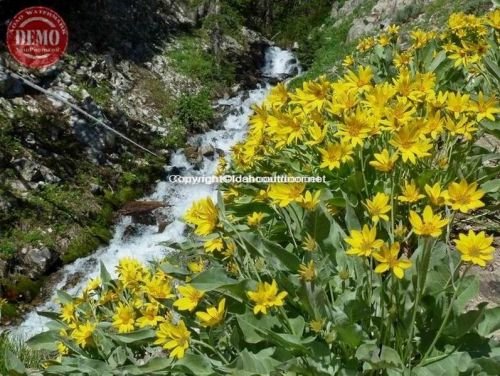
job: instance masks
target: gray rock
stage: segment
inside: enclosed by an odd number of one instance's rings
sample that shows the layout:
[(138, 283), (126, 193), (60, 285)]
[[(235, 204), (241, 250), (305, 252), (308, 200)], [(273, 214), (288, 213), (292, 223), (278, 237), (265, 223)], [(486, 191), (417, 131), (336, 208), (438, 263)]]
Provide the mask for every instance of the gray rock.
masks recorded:
[(14, 78), (9, 74), (0, 66), (0, 96), (11, 98), (16, 97), (22, 96), (24, 93), (24, 89), (22, 81)]
[(22, 249), (20, 257), (20, 263), (17, 267), (19, 272), (23, 274), (32, 279), (36, 279), (47, 273), (53, 262), (55, 258), (51, 251), (45, 246), (37, 247), (29, 246)]
[(211, 158), (213, 159), (215, 153), (215, 149), (212, 145), (208, 144), (205, 144), (201, 146), (199, 150), (199, 153), (205, 157)]
[(26, 158), (20, 158), (13, 161), (12, 164), (16, 170), (26, 182), (31, 183), (45, 182), (46, 183), (58, 183), (61, 179), (54, 174), (50, 169), (44, 166)]

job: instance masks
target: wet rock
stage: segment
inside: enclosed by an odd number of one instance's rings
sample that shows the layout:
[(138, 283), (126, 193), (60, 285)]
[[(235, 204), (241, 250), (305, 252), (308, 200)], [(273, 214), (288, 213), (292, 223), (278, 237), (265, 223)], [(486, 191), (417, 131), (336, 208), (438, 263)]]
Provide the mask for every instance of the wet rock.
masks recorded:
[(123, 241), (127, 241), (136, 236), (140, 234), (140, 228), (135, 224), (131, 224), (126, 227), (123, 233), (122, 238)]
[(21, 250), (19, 258), (20, 264), (16, 266), (19, 272), (31, 279), (36, 279), (42, 276), (48, 272), (53, 263), (55, 258), (51, 251), (47, 247), (43, 246), (38, 247), (28, 246)]
[(18, 79), (14, 78), (3, 69), (0, 64), (0, 96), (11, 98), (22, 96), (24, 93), (24, 89), (22, 81)]
[(215, 154), (215, 149), (212, 145), (208, 144), (205, 144), (201, 146), (199, 150), (199, 153), (205, 157), (212, 159), (214, 159), (213, 158)]
[[(54, 174), (50, 169), (44, 166), (26, 158), (20, 158), (13, 161), (12, 165), (25, 181), (29, 183), (37, 183), (41, 182), (50, 183), (58, 183), (61, 179)], [(30, 184), (30, 186), (34, 187), (37, 185)]]
[(199, 148), (194, 146), (188, 146), (184, 149), (184, 153), (188, 162), (192, 164), (196, 168), (201, 168), (201, 167), (203, 163), (203, 155), (199, 152)]
[(165, 206), (164, 202), (158, 201), (133, 201), (126, 204), (119, 210), (119, 214), (126, 216), (131, 216), (133, 223), (145, 225), (155, 225), (157, 222), (155, 214), (153, 212), (154, 210)]

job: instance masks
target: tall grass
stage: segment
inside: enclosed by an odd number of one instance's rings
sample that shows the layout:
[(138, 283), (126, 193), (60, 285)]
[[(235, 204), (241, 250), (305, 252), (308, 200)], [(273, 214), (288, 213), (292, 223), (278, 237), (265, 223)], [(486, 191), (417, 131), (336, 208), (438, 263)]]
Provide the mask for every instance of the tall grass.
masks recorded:
[(25, 368), (40, 369), (44, 361), (50, 358), (50, 354), (49, 352), (34, 350), (27, 346), (22, 339), (13, 335), (7, 331), (0, 332), (0, 375), (9, 375), (9, 373), (6, 362), (6, 355), (9, 350), (14, 355), (24, 364)]

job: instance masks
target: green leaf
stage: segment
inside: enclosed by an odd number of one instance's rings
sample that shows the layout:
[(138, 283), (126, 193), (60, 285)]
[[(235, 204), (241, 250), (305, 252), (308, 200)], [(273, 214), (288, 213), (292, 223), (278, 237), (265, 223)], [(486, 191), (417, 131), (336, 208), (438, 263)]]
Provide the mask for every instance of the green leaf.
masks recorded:
[(481, 189), (485, 192), (487, 193), (491, 193), (498, 192), (500, 189), (500, 179), (495, 179), (486, 182), (481, 185)]
[(325, 239), (329, 236), (331, 223), (329, 216), (325, 208), (322, 206), (316, 210), (312, 213), (306, 217), (305, 225), (308, 233), (312, 237), (320, 244)]
[(190, 275), (190, 272), (187, 271), (187, 269), (179, 267), (180, 266), (173, 265), (169, 263), (163, 263), (161, 264), (160, 265), (160, 269), (165, 273), (169, 275), (176, 276), (183, 276)]
[(246, 348), (240, 352), (239, 356), (232, 364), (232, 369), (239, 371), (233, 373), (236, 374), (241, 375), (240, 371), (244, 371), (243, 375), (268, 375), (275, 370), (281, 363), (271, 357), (274, 353), (274, 348), (268, 348), (256, 353), (249, 352)]
[(73, 297), (69, 294), (61, 290), (58, 290), (57, 293), (57, 299), (60, 304), (67, 304), (72, 302), (73, 301)]
[(362, 329), (360, 325), (352, 323), (345, 323), (339, 324), (334, 327), (337, 332), (339, 340), (354, 348), (358, 347), (366, 336)]
[[(286, 270), (294, 272), (298, 270), (300, 265), (300, 261), (296, 255), (288, 251), (275, 242), (270, 241), (266, 239), (262, 239), (262, 243), (267, 254), (279, 262), (282, 270), (283, 266)], [(267, 262), (270, 262), (269, 258)]]
[(480, 286), (478, 276), (469, 276), (464, 278), (462, 285), (461, 290), (458, 295), (454, 304), (455, 308), (457, 312), (464, 312), (465, 308), (472, 298), (476, 297), (478, 295)]
[(26, 343), (29, 347), (35, 350), (44, 350), (55, 351), (57, 348), (55, 343), (58, 337), (58, 332), (53, 330), (50, 331), (42, 332), (30, 338)]
[(479, 323), (477, 331), (480, 335), (485, 336), (485, 337), (490, 335), (495, 331), (500, 329), (500, 307), (496, 307), (491, 309), (486, 309), (483, 320)]
[(238, 324), (244, 336), (245, 342), (253, 344), (258, 343), (264, 340), (267, 340), (266, 335), (266, 331), (274, 327), (280, 325), (278, 319), (273, 316), (266, 315), (259, 317), (256, 316), (252, 313), (248, 312), (245, 314), (236, 316)]
[(428, 72), (434, 72), (441, 64), (443, 62), (446, 60), (446, 52), (444, 51), (440, 51), (429, 65), (427, 69)]
[(363, 361), (368, 363), (370, 365), (370, 369), (381, 369), (394, 368), (399, 369), (403, 367), (403, 363), (397, 351), (390, 347), (384, 346), (380, 347), (375, 344), (363, 344), (356, 350), (356, 358)]
[(184, 358), (178, 360), (175, 364), (175, 369), (186, 369), (194, 375), (205, 376), (213, 375), (214, 373), (210, 360), (205, 356), (191, 354), (187, 353)]
[(448, 355), (438, 356), (428, 359), (428, 364), (414, 368), (412, 376), (443, 376), (458, 375), (462, 372), (465, 372), (468, 368), (472, 359), (469, 354), (464, 352), (455, 352)]
[(468, 333), (471, 329), (475, 328), (480, 320), (484, 317), (484, 313), (487, 303), (483, 302), (480, 305), (478, 310), (471, 310), (461, 314), (455, 317), (450, 321), (445, 330), (444, 334), (449, 337), (458, 339), (462, 337)]
[(107, 285), (108, 283), (112, 281), (111, 275), (110, 275), (102, 261), (100, 261), (100, 277), (103, 285)]
[(215, 290), (224, 286), (233, 285), (237, 284), (239, 281), (229, 278), (226, 273), (224, 269), (220, 267), (214, 267), (203, 272), (194, 277), (191, 283), (194, 287), (202, 291), (208, 292), (209, 291)]
[(130, 344), (141, 341), (148, 340), (155, 338), (155, 331), (151, 329), (141, 329), (130, 333), (120, 334), (114, 334), (109, 336), (114, 339), (125, 344)]
[(26, 375), (27, 371), (24, 365), (23, 364), (14, 353), (7, 349), (6, 348), (4, 353), (5, 357), (5, 366), (10, 375), (15, 376), (22, 375)]

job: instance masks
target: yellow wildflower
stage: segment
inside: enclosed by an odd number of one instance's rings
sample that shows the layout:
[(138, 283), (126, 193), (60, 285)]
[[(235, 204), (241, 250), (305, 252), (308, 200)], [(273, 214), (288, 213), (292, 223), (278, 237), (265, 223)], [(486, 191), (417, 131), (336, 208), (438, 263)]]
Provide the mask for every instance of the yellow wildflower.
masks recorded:
[(326, 320), (324, 319), (316, 319), (318, 320), (314, 320), (310, 321), (309, 326), (311, 330), (312, 331), (316, 333), (320, 333), (322, 330), (325, 324)]
[(176, 325), (171, 322), (167, 322), (160, 324), (159, 328), (156, 332), (157, 339), (153, 344), (161, 345), (165, 349), (170, 351), (170, 357), (173, 358), (181, 359), (185, 356), (185, 352), (189, 347), (190, 333), (182, 319)]
[(196, 316), (200, 322), (203, 327), (212, 327), (217, 325), (222, 322), (225, 312), (225, 303), (226, 301), (224, 297), (220, 301), (217, 307), (214, 306), (207, 308), (206, 312), (196, 312)]
[(346, 253), (349, 255), (364, 256), (369, 257), (375, 251), (379, 249), (383, 246), (384, 242), (382, 240), (376, 239), (377, 235), (376, 231), (376, 227), (371, 228), (367, 225), (364, 225), (362, 230), (351, 230), (350, 234), (351, 235), (344, 240), (351, 246)]
[(159, 303), (146, 303), (141, 310), (141, 314), (142, 316), (137, 319), (136, 323), (139, 328), (142, 328), (150, 326), (155, 327), (161, 322), (165, 320), (165, 318), (159, 315)]
[(268, 309), (275, 307), (284, 306), (284, 298), (289, 294), (285, 291), (279, 292), (277, 284), (274, 279), (270, 285), (268, 282), (262, 282), (258, 284), (256, 291), (248, 291), (247, 294), (251, 301), (255, 303), (253, 310), (254, 314), (256, 315), (260, 313), (267, 314)]
[(178, 290), (181, 295), (181, 297), (175, 301), (173, 305), (181, 311), (187, 310), (192, 311), (195, 309), (204, 295), (204, 292), (197, 289), (191, 285), (185, 285), (180, 287), (179, 285)]
[(411, 267), (411, 263), (409, 260), (405, 259), (398, 258), (399, 253), (400, 249), (400, 244), (397, 242), (391, 245), (385, 244), (380, 251), (373, 252), (373, 256), (379, 263), (375, 269), (375, 273), (383, 273), (389, 270), (399, 279), (402, 279), (404, 275), (404, 270)]
[(393, 168), (398, 158), (397, 154), (390, 155), (388, 150), (384, 149), (381, 153), (374, 153), (375, 160), (369, 162), (369, 164), (379, 171), (386, 172), (390, 172)]
[(352, 146), (348, 144), (344, 143), (334, 143), (328, 145), (326, 149), (319, 149), (322, 156), (322, 162), (320, 165), (321, 168), (327, 168), (331, 170), (339, 168), (341, 164), (352, 160)]
[(88, 321), (86, 323), (78, 325), (72, 332), (70, 336), (78, 345), (82, 347), (86, 347), (92, 343), (92, 336), (96, 328), (96, 324)]
[(388, 221), (390, 219), (386, 213), (390, 212), (391, 208), (389, 204), (390, 197), (384, 193), (378, 192), (372, 200), (368, 199), (364, 205), (367, 209), (372, 219), (375, 224), (380, 220)]
[(309, 234), (307, 233), (304, 238), (303, 242), (302, 243), (302, 248), (307, 251), (310, 252), (312, 252), (316, 250), (318, 245), (317, 244), (316, 240)]
[(459, 234), (459, 239), (455, 240), (457, 250), (461, 253), (461, 257), (462, 261), (485, 267), (488, 262), (492, 260), (495, 249), (492, 245), (493, 241), (493, 236), (486, 236), (484, 230), (477, 234), (470, 229), (468, 235), (463, 234)]
[(198, 235), (209, 235), (215, 228), (218, 222), (218, 212), (216, 207), (214, 203), (211, 198), (208, 197), (195, 202), (192, 206), (186, 213), (184, 217), (187, 223), (197, 226), (194, 232)]
[(118, 276), (118, 279), (122, 282), (125, 287), (133, 287), (137, 285), (143, 278), (146, 273), (144, 266), (136, 259), (128, 257), (120, 259), (118, 266), (116, 268)]
[(134, 310), (131, 306), (123, 304), (124, 303), (119, 303), (117, 307), (113, 316), (113, 320), (112, 325), (115, 329), (117, 329), (119, 333), (126, 333), (130, 332), (134, 330), (135, 318), (136, 316)]
[(486, 194), (481, 190), (476, 188), (478, 187), (477, 183), (473, 183), (469, 184), (466, 180), (461, 180), (460, 183), (452, 182), (448, 187), (448, 198), (447, 205), (451, 206), (453, 210), (458, 210), (463, 213), (466, 213), (473, 210), (483, 207), (484, 203), (480, 199)]
[(424, 236), (439, 237), (442, 232), (441, 228), (447, 225), (449, 219), (442, 219), (439, 214), (435, 215), (434, 214), (431, 207), (427, 205), (424, 210), (422, 218), (415, 211), (411, 210), (410, 213), (409, 220), (413, 228), (415, 234)]
[(315, 266), (313, 261), (311, 260), (309, 263), (305, 264), (300, 264), (299, 269), (299, 274), (301, 279), (309, 282), (315, 279), (316, 275), (316, 271)]
[(247, 224), (251, 227), (256, 227), (260, 225), (262, 221), (265, 216), (265, 214), (261, 212), (253, 212), (252, 214), (247, 217)]
[(426, 184), (424, 188), (430, 200), (433, 205), (438, 206), (445, 205), (445, 204), (448, 199), (448, 193), (446, 190), (442, 190), (442, 188), (439, 183), (435, 183), (432, 187), (430, 185)]
[(301, 206), (307, 210), (314, 210), (320, 202), (319, 196), (320, 198), (321, 191), (317, 191), (313, 194), (312, 195), (310, 191), (306, 191), (301, 197), (300, 201), (299, 201)]
[(398, 200), (402, 202), (412, 203), (416, 202), (425, 197), (424, 195), (420, 193), (419, 189), (418, 189), (413, 181), (409, 182), (406, 182), (402, 191), (402, 195), (398, 196)]
[(204, 246), (205, 252), (209, 253), (213, 253), (216, 251), (221, 251), (224, 247), (224, 243), (222, 238), (220, 237), (215, 237), (204, 242)]
[(189, 270), (193, 273), (199, 273), (205, 270), (205, 265), (204, 261), (200, 258), (197, 260), (186, 263)]
[(481, 121), (485, 118), (492, 121), (495, 121), (495, 114), (500, 112), (500, 107), (498, 107), (498, 103), (495, 97), (493, 96), (489, 98), (485, 98), (483, 93), (481, 91), (478, 96), (477, 101), (473, 101), (471, 104), (470, 109), (477, 114), (476, 118), (477, 121)]
[(63, 305), (61, 311), (59, 315), (63, 321), (67, 323), (71, 323), (75, 321), (76, 319), (75, 313), (76, 309), (76, 305), (72, 302), (70, 302)]
[(293, 202), (300, 202), (302, 192), (305, 190), (305, 184), (301, 183), (276, 183), (270, 185), (268, 191), (268, 197), (281, 207), (284, 207), (288, 205)]

